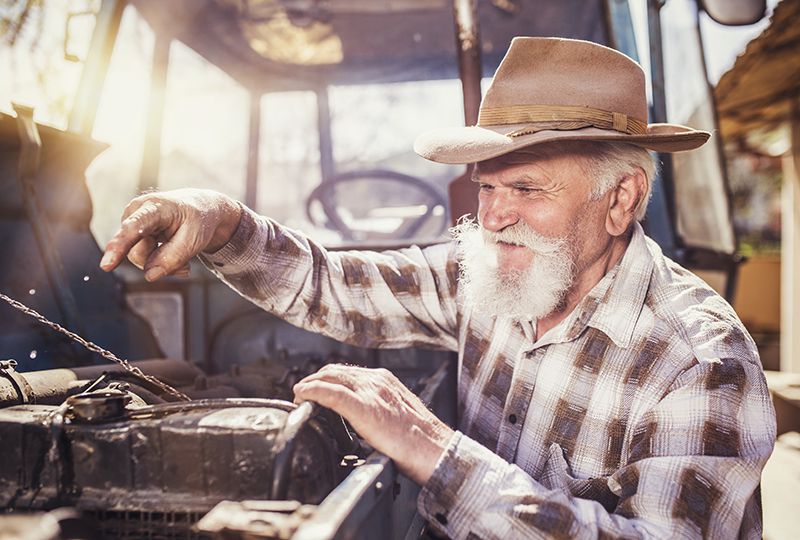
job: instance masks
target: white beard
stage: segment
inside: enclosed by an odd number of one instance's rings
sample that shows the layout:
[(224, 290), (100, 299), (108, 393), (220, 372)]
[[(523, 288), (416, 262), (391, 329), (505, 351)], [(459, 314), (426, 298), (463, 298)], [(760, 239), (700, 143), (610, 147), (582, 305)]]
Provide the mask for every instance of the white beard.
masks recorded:
[[(551, 238), (540, 235), (521, 222), (496, 233), (484, 229), (474, 221), (463, 221), (451, 230), (458, 247), (460, 270), (459, 282), (463, 292), (463, 303), (478, 312), (493, 316), (538, 319), (551, 313), (564, 301), (567, 292), (573, 284), (575, 271), (572, 252), (567, 237)], [(499, 241), (526, 246), (534, 253), (530, 266), (525, 270), (513, 270), (498, 268)]]

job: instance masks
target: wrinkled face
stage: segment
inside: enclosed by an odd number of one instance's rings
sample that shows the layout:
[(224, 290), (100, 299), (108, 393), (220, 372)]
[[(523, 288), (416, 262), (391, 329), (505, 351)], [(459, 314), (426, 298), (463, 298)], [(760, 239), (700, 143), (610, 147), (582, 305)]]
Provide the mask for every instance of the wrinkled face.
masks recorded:
[(480, 185), (478, 224), (462, 225), (455, 234), (462, 251), (461, 268), (467, 299), (482, 310), (496, 315), (507, 314), (537, 318), (548, 314), (558, 307), (582, 270), (590, 264), (606, 246), (608, 237), (605, 227), (608, 195), (592, 201), (592, 180), (587, 177), (586, 157), (578, 154), (567, 154), (554, 157), (537, 158), (514, 155), (481, 163), (477, 166), (475, 179)]

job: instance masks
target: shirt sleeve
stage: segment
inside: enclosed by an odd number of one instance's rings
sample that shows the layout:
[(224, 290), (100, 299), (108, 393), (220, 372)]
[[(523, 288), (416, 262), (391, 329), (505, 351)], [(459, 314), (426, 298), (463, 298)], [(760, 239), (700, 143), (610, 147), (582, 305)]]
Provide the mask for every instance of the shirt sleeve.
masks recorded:
[(264, 309), (295, 325), (356, 346), (391, 348), (419, 346), (453, 350), (457, 348), (456, 325), (456, 287), (458, 266), (449, 243), (422, 249), (415, 246), (402, 250), (379, 252), (361, 251), (331, 252), (302, 234), (242, 207), (242, 219), (231, 240), (216, 253), (201, 255), (202, 263), (241, 295)]
[[(608, 478), (578, 480), (570, 477), (568, 463), (557, 444), (552, 445), (545, 470), (536, 479), (457, 431), (418, 499), (418, 508), (435, 529), (451, 538), (629, 538), (672, 537), (737, 538), (744, 531), (758, 538), (758, 531), (744, 521), (760, 521), (760, 503), (757, 490), (763, 467), (772, 450), (775, 434), (774, 411), (760, 365), (733, 360), (698, 363), (680, 376), (656, 406), (640, 417), (626, 442), (625, 463)], [(579, 493), (608, 493), (608, 497), (581, 498)]]

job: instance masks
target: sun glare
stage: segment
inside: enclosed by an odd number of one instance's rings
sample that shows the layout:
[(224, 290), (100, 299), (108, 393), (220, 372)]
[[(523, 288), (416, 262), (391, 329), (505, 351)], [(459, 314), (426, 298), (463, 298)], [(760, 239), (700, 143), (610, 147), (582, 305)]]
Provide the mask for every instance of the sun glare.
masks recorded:
[(93, 131), (93, 137), (110, 144), (116, 153), (129, 159), (140, 159), (142, 144), (147, 122), (147, 108), (149, 93), (150, 68), (153, 44), (152, 34), (134, 11), (130, 8), (126, 10), (106, 77)]

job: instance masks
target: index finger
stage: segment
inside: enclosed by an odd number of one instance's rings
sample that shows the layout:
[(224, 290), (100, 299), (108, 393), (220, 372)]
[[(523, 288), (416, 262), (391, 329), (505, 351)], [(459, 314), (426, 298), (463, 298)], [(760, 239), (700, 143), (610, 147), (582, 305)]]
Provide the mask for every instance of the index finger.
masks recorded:
[(354, 391), (346, 386), (332, 382), (320, 380), (311, 380), (313, 381), (300, 382), (293, 386), (294, 399), (295, 403), (299, 403), (303, 401), (311, 401), (328, 408), (336, 412), (352, 422), (357, 407), (358, 399)]
[(146, 202), (123, 221), (119, 229), (106, 246), (100, 265), (104, 271), (110, 271), (117, 267), (124, 259), (130, 250), (143, 238), (147, 236), (155, 236), (166, 228), (166, 217), (159, 211), (159, 207), (151, 202)]

